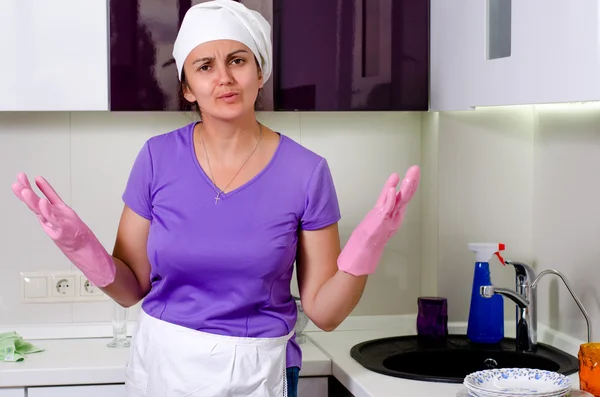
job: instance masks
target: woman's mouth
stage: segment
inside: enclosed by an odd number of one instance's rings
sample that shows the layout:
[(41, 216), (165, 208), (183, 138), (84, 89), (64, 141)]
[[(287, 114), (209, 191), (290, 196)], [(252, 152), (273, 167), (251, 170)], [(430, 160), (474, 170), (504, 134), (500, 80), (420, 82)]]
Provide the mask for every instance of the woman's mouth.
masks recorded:
[(228, 93), (222, 94), (217, 98), (227, 103), (232, 103), (236, 101), (239, 97), (239, 94), (234, 92), (230, 92)]

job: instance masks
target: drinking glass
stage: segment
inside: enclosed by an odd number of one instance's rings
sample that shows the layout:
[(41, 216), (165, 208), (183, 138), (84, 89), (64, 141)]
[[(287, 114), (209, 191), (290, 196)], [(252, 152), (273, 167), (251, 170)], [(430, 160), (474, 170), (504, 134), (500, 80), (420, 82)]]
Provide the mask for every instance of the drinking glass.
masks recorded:
[(295, 325), (295, 329), (296, 335), (295, 339), (298, 344), (303, 344), (306, 340), (306, 336), (303, 331), (307, 325), (309, 320), (307, 316), (302, 307), (302, 305), (299, 297), (293, 297), (296, 303), (297, 311), (297, 319)]
[(127, 326), (128, 308), (124, 307), (117, 303), (118, 302), (113, 301), (113, 313), (112, 320), (113, 336), (113, 340), (106, 346), (113, 348), (118, 348), (129, 347), (130, 343), (127, 337)]
[(442, 297), (419, 297), (417, 301), (418, 305), (417, 326), (417, 333), (419, 340), (426, 342), (439, 343), (444, 342), (448, 334), (448, 316), (447, 299)]
[(588, 392), (592, 394), (596, 397), (600, 397), (600, 343), (597, 342), (593, 343), (585, 343), (581, 345), (578, 353), (579, 365), (579, 369), (580, 389)]

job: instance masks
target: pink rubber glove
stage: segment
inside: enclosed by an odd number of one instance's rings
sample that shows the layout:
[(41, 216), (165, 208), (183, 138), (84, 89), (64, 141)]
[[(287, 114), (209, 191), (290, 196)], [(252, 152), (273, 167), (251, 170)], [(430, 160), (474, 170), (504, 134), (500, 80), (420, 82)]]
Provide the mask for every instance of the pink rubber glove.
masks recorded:
[(381, 258), (385, 245), (401, 226), (407, 206), (417, 189), (420, 179), (420, 167), (412, 166), (407, 172), (398, 193), (395, 192), (399, 181), (399, 174), (393, 174), (389, 177), (375, 206), (366, 216), (353, 232), (338, 259), (338, 268), (347, 273), (357, 276), (372, 274), (375, 270)]
[(113, 282), (116, 274), (116, 267), (112, 258), (87, 226), (71, 208), (67, 206), (47, 181), (40, 176), (35, 179), (36, 185), (48, 199), (43, 199), (37, 196), (24, 173), (18, 173), (17, 180), (12, 186), (13, 191), (18, 198), (26, 204), (39, 220), (43, 229), (70, 261), (83, 272), (90, 282), (100, 287), (105, 287)]

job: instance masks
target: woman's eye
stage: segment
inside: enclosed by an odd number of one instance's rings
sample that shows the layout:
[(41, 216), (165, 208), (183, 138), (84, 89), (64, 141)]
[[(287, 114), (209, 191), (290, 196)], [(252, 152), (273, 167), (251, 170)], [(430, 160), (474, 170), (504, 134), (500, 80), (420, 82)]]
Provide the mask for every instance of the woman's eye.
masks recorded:
[(210, 67), (209, 65), (203, 65), (199, 67), (198, 70), (199, 71), (208, 71)]
[(232, 63), (236, 64), (240, 64), (244, 62), (244, 59), (240, 58), (237, 58), (233, 60)]

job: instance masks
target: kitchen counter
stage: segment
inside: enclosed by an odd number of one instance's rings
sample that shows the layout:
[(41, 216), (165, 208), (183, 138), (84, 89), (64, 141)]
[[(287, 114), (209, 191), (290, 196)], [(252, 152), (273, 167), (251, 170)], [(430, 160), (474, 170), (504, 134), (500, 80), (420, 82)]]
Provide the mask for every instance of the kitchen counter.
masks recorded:
[[(463, 384), (455, 384), (417, 381), (393, 377), (369, 371), (363, 367), (350, 356), (350, 350), (354, 345), (368, 340), (393, 336), (401, 334), (415, 334), (401, 327), (397, 329), (377, 330), (343, 331), (328, 333), (320, 332), (310, 333), (310, 338), (317, 346), (321, 347), (332, 360), (332, 375), (347, 389), (356, 397), (395, 397), (400, 395), (407, 396), (453, 397), (463, 388)], [(570, 375), (574, 386), (578, 388), (579, 384), (578, 374)]]
[[(15, 363), (0, 362), (0, 388), (7, 387), (98, 384), (125, 383), (124, 368), (129, 352), (129, 348), (110, 348), (106, 347), (112, 338), (82, 338), (78, 339), (28, 340), (33, 344), (45, 348), (44, 352), (29, 354), (24, 361)], [(331, 359), (307, 339), (306, 343), (300, 344), (303, 354), (303, 363), (302, 376), (326, 376), (331, 375)]]
[[(301, 344), (303, 355), (303, 366), (300, 376), (333, 376), (356, 397), (382, 397), (402, 395), (436, 397), (453, 397), (463, 386), (459, 384), (425, 382), (403, 379), (379, 374), (366, 369), (349, 356), (351, 347), (360, 342), (384, 337), (415, 334), (415, 315), (398, 316), (351, 316), (333, 332), (322, 332), (309, 322), (306, 332), (308, 336), (306, 343)], [(27, 355), (24, 363), (0, 363), (0, 388), (11, 387), (124, 383), (124, 367), (130, 349), (112, 349), (105, 346), (111, 339), (104, 337), (89, 337), (95, 333), (88, 328), (78, 337), (73, 329), (65, 328), (70, 339), (42, 339), (26, 338), (34, 333), (38, 336), (45, 334), (38, 328), (34, 331), (23, 329), (22, 336), (37, 346), (45, 348), (44, 352)], [(575, 356), (581, 341), (553, 331), (540, 324), (538, 331), (539, 341), (550, 344)], [(449, 323), (450, 334), (465, 334), (466, 323)], [(506, 336), (514, 336), (514, 323), (506, 322)], [(574, 374), (571, 378), (575, 387), (579, 386), (578, 375)]]

